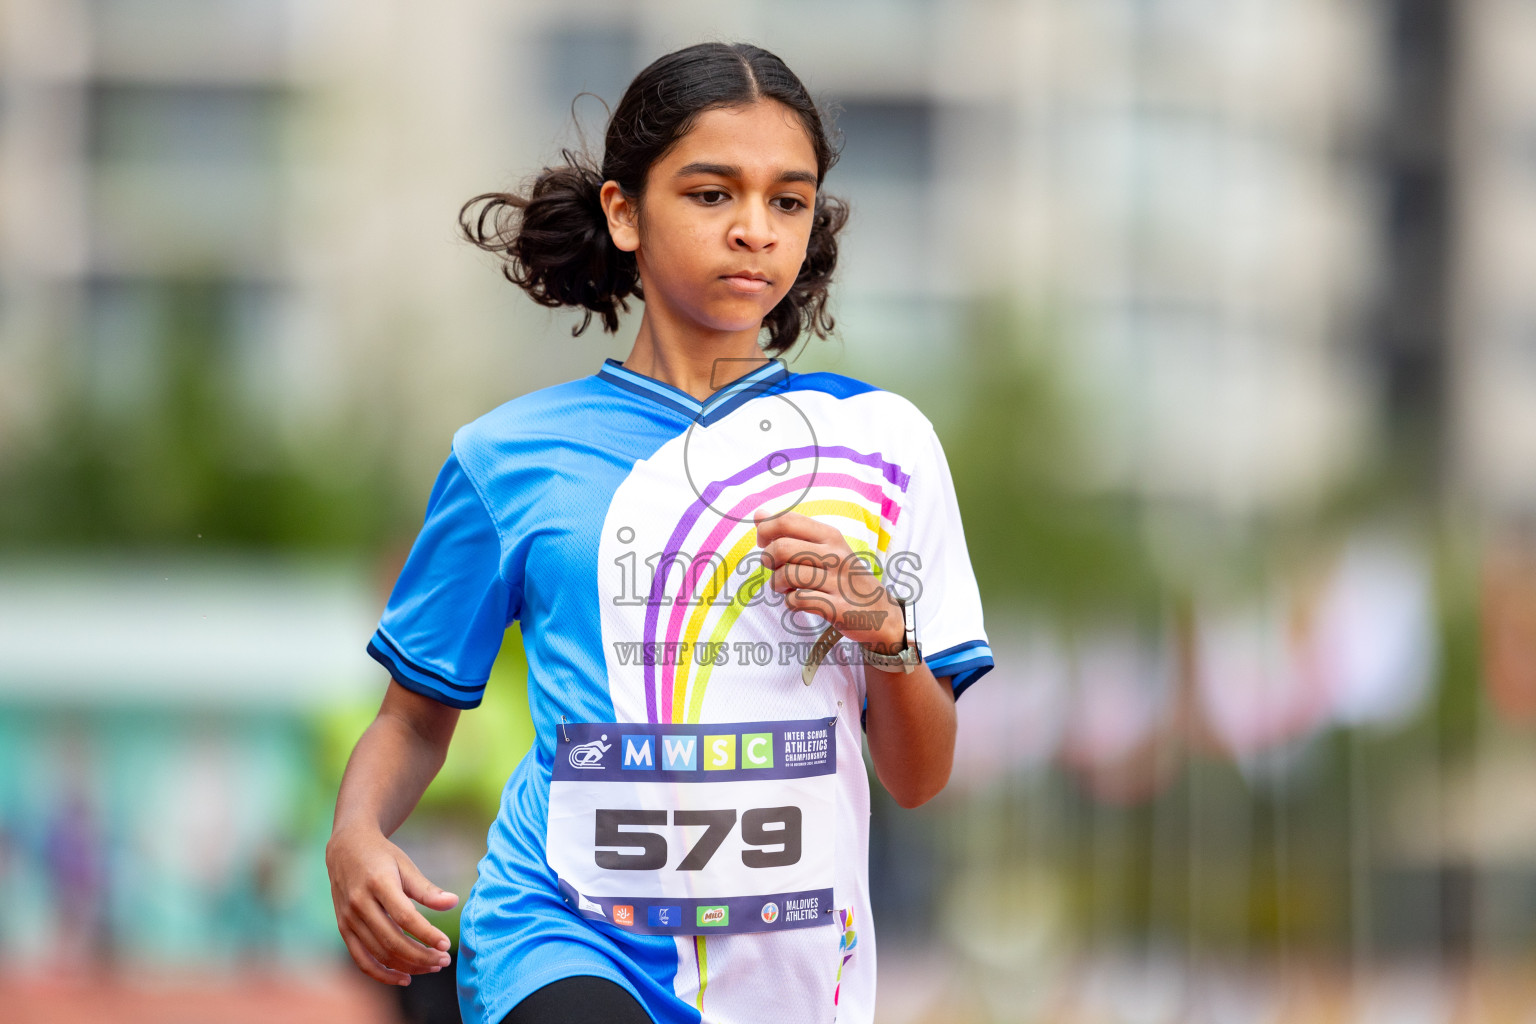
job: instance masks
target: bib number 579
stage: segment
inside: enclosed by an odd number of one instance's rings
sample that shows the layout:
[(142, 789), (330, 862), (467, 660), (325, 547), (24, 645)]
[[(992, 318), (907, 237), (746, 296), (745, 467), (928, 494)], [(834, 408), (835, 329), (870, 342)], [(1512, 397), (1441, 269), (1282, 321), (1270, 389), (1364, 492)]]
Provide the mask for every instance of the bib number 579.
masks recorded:
[[(596, 809), (594, 863), (606, 870), (664, 870), (669, 859), (667, 838), (661, 834), (643, 829), (671, 824), (675, 826), (704, 826), (704, 833), (676, 867), (681, 871), (702, 870), (721, 846), (737, 822), (737, 810), (667, 810)], [(799, 806), (751, 808), (741, 814), (741, 838), (748, 848), (741, 851), (742, 862), (749, 868), (781, 867), (797, 863), (801, 856), (802, 815)], [(620, 853), (619, 849), (639, 849), (640, 853)]]

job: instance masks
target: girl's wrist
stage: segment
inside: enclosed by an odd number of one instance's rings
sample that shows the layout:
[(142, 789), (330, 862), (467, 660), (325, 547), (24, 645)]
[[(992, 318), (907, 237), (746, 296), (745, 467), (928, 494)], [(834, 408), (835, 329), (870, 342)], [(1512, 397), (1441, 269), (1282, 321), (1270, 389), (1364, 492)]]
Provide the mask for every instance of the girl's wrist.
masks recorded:
[(875, 635), (866, 637), (858, 642), (878, 654), (899, 654), (905, 647), (905, 627), (900, 607), (887, 593), (885, 607), (875, 613), (881, 615), (880, 624)]
[(365, 813), (354, 812), (343, 817), (338, 815), (334, 822), (330, 838), (333, 842), (339, 840), (345, 841), (353, 837), (370, 838), (387, 836), (379, 820)]

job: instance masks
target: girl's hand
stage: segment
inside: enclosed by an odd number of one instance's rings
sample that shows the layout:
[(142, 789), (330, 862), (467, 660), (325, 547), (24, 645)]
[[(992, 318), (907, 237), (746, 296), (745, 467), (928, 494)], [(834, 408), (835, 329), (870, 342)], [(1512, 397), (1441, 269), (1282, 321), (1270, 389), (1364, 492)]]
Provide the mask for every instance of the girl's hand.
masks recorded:
[(867, 645), (879, 652), (895, 652), (901, 647), (905, 634), (899, 607), (874, 574), (867, 559), (855, 555), (838, 529), (799, 513), (787, 512), (766, 519), (760, 510), (754, 514), (762, 565), (772, 571), (770, 585), (774, 591), (786, 594), (786, 607), (816, 613), (853, 641)]
[(436, 910), (448, 910), (457, 904), (458, 897), (437, 887), (421, 873), (407, 855), (377, 830), (360, 828), (333, 833), (325, 852), (338, 928), (352, 958), (363, 972), (385, 984), (409, 985), (411, 975), (435, 972), (450, 963), (448, 937), (428, 922), (413, 904), (412, 899)]

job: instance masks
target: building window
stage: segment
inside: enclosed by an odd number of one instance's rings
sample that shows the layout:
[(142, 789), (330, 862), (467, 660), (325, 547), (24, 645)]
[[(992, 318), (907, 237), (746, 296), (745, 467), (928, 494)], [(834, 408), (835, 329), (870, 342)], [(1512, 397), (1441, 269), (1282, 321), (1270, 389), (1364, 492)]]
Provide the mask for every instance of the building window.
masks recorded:
[(88, 138), (93, 174), (93, 258), (101, 269), (112, 274), (161, 273), (212, 266), (246, 272), (262, 272), (276, 260), (280, 239), (283, 136), (289, 99), (284, 89), (267, 86), (101, 84), (91, 90)]
[(568, 117), (575, 97), (582, 92), (594, 93), (607, 103), (610, 110), (616, 107), (626, 87), (639, 70), (639, 40), (633, 27), (620, 26), (564, 26), (551, 32), (541, 50), (544, 62), (543, 79), (548, 109), (558, 119)]
[(274, 163), (280, 153), (283, 104), (282, 90), (267, 86), (223, 86), (204, 83), (189, 86), (121, 84), (101, 84), (91, 92), (90, 153), (93, 160), (110, 163), (133, 162), (212, 164), (231, 166), (259, 166)]
[(926, 184), (933, 175), (933, 154), (936, 117), (933, 102), (922, 98), (880, 98), (844, 101), (834, 123), (843, 135), (843, 147), (835, 172), (843, 180), (874, 181), (916, 185)]

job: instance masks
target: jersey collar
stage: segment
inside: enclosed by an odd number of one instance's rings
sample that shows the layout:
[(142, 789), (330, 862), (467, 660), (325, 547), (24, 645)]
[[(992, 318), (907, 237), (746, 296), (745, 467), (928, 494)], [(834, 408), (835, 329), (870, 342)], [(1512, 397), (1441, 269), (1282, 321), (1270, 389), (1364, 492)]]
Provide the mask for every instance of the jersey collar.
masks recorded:
[(683, 414), (703, 426), (709, 425), (752, 398), (777, 389), (791, 375), (781, 359), (773, 358), (769, 362), (726, 384), (702, 402), (681, 389), (623, 366), (621, 360), (610, 357), (605, 359), (597, 375), (643, 398), (649, 399)]

